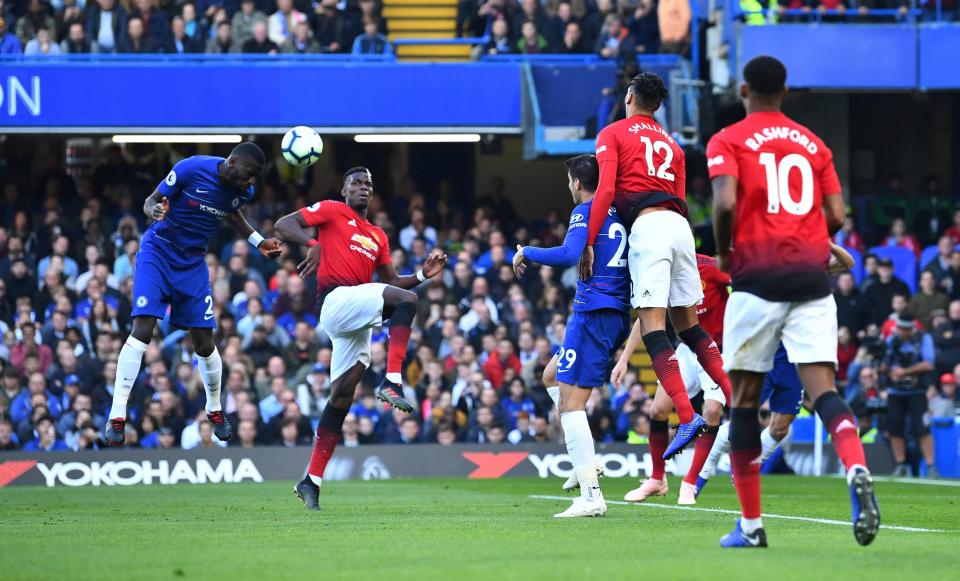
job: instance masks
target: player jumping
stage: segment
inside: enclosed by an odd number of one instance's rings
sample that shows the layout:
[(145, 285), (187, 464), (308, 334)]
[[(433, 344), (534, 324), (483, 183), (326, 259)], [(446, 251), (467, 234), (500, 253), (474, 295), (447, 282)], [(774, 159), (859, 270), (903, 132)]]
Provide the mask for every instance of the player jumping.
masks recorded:
[[(786, 350), (781, 343), (774, 358), (773, 369), (765, 375), (759, 401), (762, 403), (767, 402), (771, 413), (769, 425), (760, 433), (761, 449), (761, 466), (782, 445), (790, 431), (792, 423), (800, 412), (803, 396), (803, 387), (795, 365), (789, 361)], [(696, 480), (695, 498), (699, 495), (715, 471), (721, 456), (730, 451), (729, 423), (721, 427), (705, 464)], [(831, 254), (830, 273), (842, 272), (850, 269), (854, 263), (852, 256), (842, 248), (831, 242)]]
[(208, 156), (193, 156), (178, 162), (144, 203), (143, 212), (155, 221), (144, 233), (136, 259), (133, 292), (134, 301), (132, 330), (119, 354), (112, 406), (105, 430), (105, 437), (110, 446), (123, 446), (128, 399), (158, 319), (162, 319), (170, 306), (170, 321), (174, 326), (187, 328), (198, 360), (198, 368), (206, 394), (206, 412), (218, 439), (225, 442), (231, 438), (231, 426), (222, 413), (220, 397), (222, 362), (213, 340), (214, 314), (209, 270), (205, 261), (207, 244), (223, 219), (256, 247), (264, 257), (275, 258), (281, 254), (280, 242), (276, 238), (265, 239), (251, 227), (239, 209), (253, 198), (255, 182), (265, 167), (265, 155), (255, 143), (245, 142), (235, 147), (228, 158)]
[(662, 456), (668, 460), (696, 438), (705, 425), (704, 420), (691, 406), (673, 347), (666, 332), (667, 312), (682, 342), (690, 348), (703, 368), (725, 394), (729, 394), (729, 383), (717, 345), (697, 322), (696, 305), (704, 298), (697, 268), (693, 235), (686, 218), (684, 152), (671, 136), (652, 117), (667, 97), (667, 90), (659, 76), (642, 72), (630, 81), (625, 99), (627, 118), (607, 126), (598, 134), (596, 154), (601, 172), (589, 230), (588, 245), (581, 263), (581, 278), (588, 279), (594, 263), (592, 247), (601, 227), (607, 208), (613, 203), (624, 222), (630, 225), (629, 268), (633, 283), (632, 306), (638, 310), (643, 342), (652, 360), (655, 374), (672, 401), (680, 421), (675, 438)]
[[(585, 409), (593, 388), (603, 386), (611, 354), (623, 341), (629, 326), (629, 280), (622, 271), (626, 268), (627, 233), (614, 208), (605, 209), (602, 231), (595, 244), (598, 265), (591, 278), (579, 280), (572, 315), (569, 320), (562, 348), (544, 370), (544, 383), (559, 410), (567, 449), (571, 459), (581, 494), (568, 509), (553, 516), (558, 518), (603, 516), (607, 509), (599, 485), (594, 442)], [(587, 241), (587, 222), (590, 218), (599, 172), (596, 158), (590, 154), (567, 159), (568, 187), (577, 205), (572, 213), (563, 246), (546, 249), (519, 246), (513, 262), (517, 278), (524, 273), (527, 261), (563, 268), (574, 266), (582, 253)]]
[(733, 393), (730, 427), (731, 463), (742, 514), (733, 531), (721, 539), (722, 547), (764, 547), (768, 544), (761, 520), (759, 462), (761, 447), (757, 410), (764, 374), (772, 369), (775, 353), (781, 340), (791, 361), (798, 365), (798, 375), (818, 414), (830, 432), (837, 455), (848, 470), (854, 535), (860, 545), (870, 544), (879, 530), (880, 516), (854, 414), (835, 388), (837, 316), (827, 271), (830, 254), (829, 237), (843, 225), (845, 208), (831, 152), (819, 137), (781, 113), (787, 72), (781, 61), (763, 55), (750, 61), (744, 68), (741, 95), (748, 117), (716, 134), (708, 143), (707, 156), (713, 192), (715, 237), (721, 269), (731, 272), (734, 290), (728, 303), (724, 324), (725, 363), (731, 371)]
[[(706, 427), (697, 439), (692, 463), (681, 485), (678, 504), (683, 505), (696, 504), (696, 492), (697, 478), (712, 449), (718, 433), (727, 399), (719, 387), (700, 366), (695, 356), (686, 345), (681, 344), (676, 351), (683, 380), (686, 387), (688, 397), (692, 398), (702, 391), (704, 395), (703, 414)], [(651, 412), (649, 442), (652, 459), (652, 469), (650, 477), (642, 482), (641, 486), (626, 493), (624, 499), (629, 502), (642, 502), (651, 496), (665, 496), (669, 491), (662, 451), (666, 448), (668, 437), (668, 417), (674, 406), (660, 383), (655, 395)], [(718, 269), (714, 258), (698, 254), (697, 263), (704, 294), (704, 301), (697, 309), (697, 315), (703, 327), (717, 343), (721, 343), (723, 331), (723, 317), (728, 295), (729, 276)], [(623, 352), (611, 375), (611, 382), (618, 388), (626, 372), (630, 356), (634, 353), (641, 340), (641, 327), (639, 319), (634, 326)]]
[[(308, 510), (319, 510), (319, 491), (324, 470), (339, 441), (344, 420), (354, 399), (356, 388), (370, 362), (370, 348), (373, 328), (390, 319), (386, 378), (377, 390), (377, 399), (409, 413), (414, 407), (403, 398), (401, 370), (418, 304), (418, 297), (411, 289), (442, 272), (448, 258), (442, 254), (431, 254), (416, 275), (398, 276), (392, 263), (387, 234), (367, 220), (367, 209), (373, 190), (372, 175), (366, 167), (356, 167), (345, 172), (341, 193), (346, 202), (323, 201), (283, 217), (276, 224), (277, 235), (286, 242), (307, 247), (306, 258), (297, 266), (302, 278), (317, 272), (319, 323), (332, 340), (331, 383), (330, 398), (321, 415), (306, 476), (294, 489)], [(310, 237), (313, 226), (317, 228), (317, 239)], [(375, 271), (381, 283), (371, 283)]]

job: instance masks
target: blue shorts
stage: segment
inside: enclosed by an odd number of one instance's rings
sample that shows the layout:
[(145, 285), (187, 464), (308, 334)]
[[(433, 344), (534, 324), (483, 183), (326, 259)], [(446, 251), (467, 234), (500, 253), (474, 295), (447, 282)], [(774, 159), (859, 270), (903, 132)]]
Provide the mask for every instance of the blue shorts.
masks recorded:
[(606, 384), (612, 353), (619, 348), (629, 333), (630, 323), (627, 313), (609, 309), (589, 312), (574, 312), (567, 324), (564, 342), (558, 354), (557, 381), (566, 384), (587, 388), (599, 387)]
[(209, 270), (203, 257), (184, 266), (174, 265), (160, 253), (142, 248), (136, 257), (133, 290), (133, 303), (132, 316), (149, 316), (163, 319), (167, 312), (167, 306), (171, 305), (170, 324), (182, 328), (215, 328), (212, 293), (209, 278)]
[(796, 415), (800, 412), (803, 395), (803, 388), (795, 365), (788, 360), (785, 348), (781, 345), (775, 355), (773, 369), (766, 374), (760, 398), (760, 403), (769, 400), (769, 407), (771, 412), (789, 415)]

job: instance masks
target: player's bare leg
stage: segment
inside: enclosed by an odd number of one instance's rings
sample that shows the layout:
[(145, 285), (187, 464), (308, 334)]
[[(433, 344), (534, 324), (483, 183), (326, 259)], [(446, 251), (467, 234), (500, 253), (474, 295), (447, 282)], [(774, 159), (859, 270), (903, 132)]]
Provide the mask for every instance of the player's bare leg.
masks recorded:
[(386, 377), (377, 390), (377, 399), (404, 412), (413, 412), (413, 406), (403, 397), (402, 374), (402, 365), (407, 352), (412, 325), (417, 312), (418, 298), (414, 292), (396, 287), (386, 286), (383, 292), (383, 319), (390, 319)]
[(875, 496), (874, 485), (867, 467), (862, 443), (859, 438), (858, 422), (849, 406), (835, 389), (835, 370), (832, 363), (811, 363), (798, 365), (799, 376), (807, 394), (814, 403), (815, 410), (830, 433), (836, 453), (846, 468), (851, 500), (854, 535), (859, 544), (866, 545), (871, 543), (879, 530), (880, 516)]
[(664, 460), (663, 454), (667, 447), (669, 438), (669, 427), (668, 423), (669, 415), (673, 408), (672, 400), (666, 392), (662, 385), (659, 385), (655, 394), (651, 411), (650, 424), (649, 445), (652, 467), (650, 477), (642, 481), (639, 487), (626, 493), (624, 500), (631, 502), (642, 502), (652, 496), (665, 496), (669, 490), (665, 472), (666, 459)]
[(118, 357), (116, 377), (114, 387), (112, 406), (104, 433), (106, 440), (111, 447), (122, 447), (124, 443), (124, 433), (128, 401), (133, 385), (137, 378), (142, 364), (143, 356), (152, 338), (157, 319), (149, 316), (138, 316), (133, 319), (131, 332), (124, 344)]
[(213, 330), (209, 328), (191, 328), (189, 332), (198, 361), (198, 369), (206, 394), (206, 409), (207, 417), (213, 427), (214, 433), (218, 439), (225, 442), (230, 440), (232, 435), (232, 427), (222, 412), (221, 401), (222, 360), (213, 339)]
[[(556, 376), (558, 361), (557, 355), (554, 355), (545, 368), (542, 377), (542, 383), (546, 388), (547, 392), (557, 409), (558, 413), (561, 413), (560, 400), (560, 396), (561, 388), (557, 381)], [(562, 486), (562, 489), (567, 492), (577, 489), (581, 486), (575, 468)], [(604, 472), (602, 465), (597, 460), (595, 463), (595, 472), (598, 478), (603, 476)]]
[(330, 398), (321, 415), (315, 436), (310, 460), (305, 478), (296, 485), (294, 492), (303, 502), (306, 510), (319, 510), (318, 497), (324, 471), (341, 437), (343, 422), (353, 402), (356, 389), (367, 368), (362, 362), (358, 362), (332, 383)]
[(560, 383), (560, 416), (568, 452), (574, 467), (574, 472), (579, 483), (580, 495), (568, 509), (553, 516), (560, 518), (603, 516), (607, 509), (599, 486), (594, 441), (585, 410), (592, 389)]
[(719, 432), (723, 413), (723, 406), (720, 402), (710, 399), (705, 399), (703, 407), (703, 418), (706, 423), (706, 427), (696, 441), (694, 453), (694, 457), (681, 485), (678, 501), (679, 505), (695, 505), (698, 491), (698, 483), (699, 475), (707, 460), (713, 448)]
[(764, 373), (733, 370), (730, 374), (732, 392), (730, 425), (731, 467), (742, 515), (733, 531), (721, 539), (721, 546), (731, 548), (766, 547), (766, 539), (761, 517), (759, 461), (760, 453), (760, 433), (758, 419), (759, 398), (764, 380)]

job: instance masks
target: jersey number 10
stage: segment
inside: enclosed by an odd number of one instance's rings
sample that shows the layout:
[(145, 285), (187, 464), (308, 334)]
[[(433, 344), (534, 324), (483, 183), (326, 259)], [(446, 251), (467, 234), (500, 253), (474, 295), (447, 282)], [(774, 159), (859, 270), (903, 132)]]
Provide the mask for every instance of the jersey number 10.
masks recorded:
[[(788, 213), (801, 216), (809, 213), (813, 206), (814, 195), (813, 171), (808, 159), (802, 155), (794, 153), (784, 156), (778, 164), (775, 153), (765, 152), (759, 155), (759, 163), (764, 167), (767, 180), (768, 206), (767, 210), (771, 215), (780, 213), (781, 208)], [(794, 200), (789, 188), (790, 172), (795, 169), (799, 170), (801, 179), (801, 189), (799, 202)]]

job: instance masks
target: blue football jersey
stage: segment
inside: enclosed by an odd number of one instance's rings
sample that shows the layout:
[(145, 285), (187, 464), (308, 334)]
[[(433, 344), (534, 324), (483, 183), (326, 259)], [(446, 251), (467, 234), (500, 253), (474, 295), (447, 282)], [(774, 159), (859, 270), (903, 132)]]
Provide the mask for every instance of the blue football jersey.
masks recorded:
[(177, 163), (163, 181), (158, 185), (157, 190), (169, 200), (169, 211), (164, 220), (153, 223), (144, 234), (142, 242), (145, 248), (154, 247), (163, 250), (169, 258), (191, 261), (205, 255), (208, 241), (214, 234), (223, 218), (251, 200), (254, 192), (252, 187), (243, 193), (223, 183), (219, 179), (218, 166), (225, 158), (212, 156), (192, 156)]
[[(578, 280), (578, 286), (574, 301), (574, 311), (586, 312), (604, 309), (629, 310), (630, 280), (627, 264), (628, 233), (612, 205), (594, 244), (594, 257), (593, 276), (587, 281)], [(575, 265), (582, 253), (587, 241), (589, 218), (592, 201), (578, 205), (572, 212), (566, 237), (562, 246), (546, 249), (527, 247), (523, 249), (524, 256), (534, 262), (564, 268)]]

